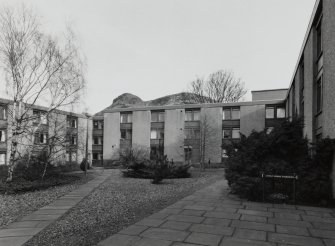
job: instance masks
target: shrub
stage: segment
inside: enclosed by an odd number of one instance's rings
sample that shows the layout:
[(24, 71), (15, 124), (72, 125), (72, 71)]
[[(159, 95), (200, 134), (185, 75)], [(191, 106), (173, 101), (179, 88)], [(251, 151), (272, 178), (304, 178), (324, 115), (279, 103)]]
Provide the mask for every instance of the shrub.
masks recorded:
[[(291, 121), (286, 121), (274, 128), (270, 134), (267, 134), (265, 130), (260, 132), (253, 132), (247, 137), (242, 134), (240, 143), (231, 143), (225, 146), (228, 157), (227, 162), (226, 177), (232, 192), (251, 200), (258, 200), (262, 199), (262, 193), (263, 189), (261, 177), (262, 173), (274, 175), (298, 175), (297, 192), (297, 200), (307, 202), (319, 202), (331, 199), (331, 184), (330, 175), (332, 167), (332, 160), (334, 153), (334, 140), (326, 139), (320, 141), (313, 147), (315, 155), (309, 156), (310, 151), (307, 139), (303, 137), (303, 125), (301, 119), (295, 119)], [(278, 200), (278, 197), (284, 198), (286, 194), (269, 194)], [(266, 192), (270, 191), (269, 185), (265, 185)]]

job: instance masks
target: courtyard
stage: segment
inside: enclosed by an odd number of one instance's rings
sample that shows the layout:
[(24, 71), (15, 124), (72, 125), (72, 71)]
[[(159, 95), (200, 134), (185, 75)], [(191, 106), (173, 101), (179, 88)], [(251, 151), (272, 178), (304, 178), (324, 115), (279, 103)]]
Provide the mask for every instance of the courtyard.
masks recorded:
[(121, 177), (120, 170), (104, 170), (99, 176), (48, 205), (10, 224), (4, 229), (0, 231), (0, 245), (107, 245), (111, 246), (136, 245), (309, 245), (335, 245), (335, 209), (294, 205), (249, 202), (231, 195), (226, 181), (223, 176), (223, 170), (215, 170), (202, 171), (192, 170), (192, 178), (167, 180), (159, 185), (150, 184), (149, 180), (125, 178)]

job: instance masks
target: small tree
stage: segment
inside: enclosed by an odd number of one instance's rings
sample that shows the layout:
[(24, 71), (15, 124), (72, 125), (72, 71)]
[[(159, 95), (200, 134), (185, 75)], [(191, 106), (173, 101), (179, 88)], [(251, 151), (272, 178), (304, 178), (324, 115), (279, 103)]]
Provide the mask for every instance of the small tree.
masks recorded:
[(209, 148), (212, 141), (212, 137), (216, 135), (217, 133), (213, 127), (211, 123), (211, 119), (208, 115), (204, 115), (200, 117), (200, 167), (203, 171), (205, 169), (206, 163), (206, 159), (205, 159)]
[(221, 103), (236, 102), (242, 99), (247, 92), (245, 88), (244, 84), (240, 78), (236, 78), (231, 71), (224, 70), (220, 70), (216, 72), (209, 75), (208, 79), (198, 78), (190, 83), (189, 93), (185, 95), (185, 103), (189, 102), (198, 103)]
[(7, 86), (7, 93), (13, 103), (8, 106), (8, 113), (10, 122), (9, 126), (10, 138), (10, 157), (7, 181), (11, 181), (13, 172), (17, 161), (22, 155), (21, 151), (26, 151), (26, 146), (33, 138), (35, 126), (31, 123), (34, 118), (32, 111), (36, 104), (41, 104), (47, 108), (45, 117), (49, 117), (55, 110), (72, 105), (78, 101), (82, 91), (85, 87), (84, 70), (84, 66), (83, 59), (75, 43), (75, 35), (69, 28), (62, 41), (56, 38), (46, 34), (41, 31), (40, 19), (34, 12), (23, 5), (20, 9), (15, 9), (5, 8), (0, 11), (0, 61), (4, 70)]

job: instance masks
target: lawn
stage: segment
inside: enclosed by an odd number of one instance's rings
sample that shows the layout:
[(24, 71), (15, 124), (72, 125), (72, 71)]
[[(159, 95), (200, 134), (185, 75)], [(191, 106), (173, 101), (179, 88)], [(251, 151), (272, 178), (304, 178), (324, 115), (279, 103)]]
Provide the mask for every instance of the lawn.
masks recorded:
[[(79, 185), (85, 183), (94, 178), (98, 174), (94, 173), (90, 173), (86, 178), (81, 174), (62, 175), (56, 178), (54, 177), (49, 180), (42, 182), (33, 181), (35, 182), (22, 181), (19, 185), (19, 181), (17, 181), (17, 184), (11, 184), (12, 187), (16, 187), (20, 186), (21, 193), (20, 191), (15, 194), (5, 194), (0, 191), (0, 228), (3, 228), (9, 224), (52, 202), (53, 201), (58, 198), (79, 187)], [(38, 189), (34, 191), (23, 192), (27, 186), (29, 189), (33, 188)]]
[(176, 179), (164, 180), (162, 184), (158, 185), (151, 184), (149, 179), (122, 178), (120, 170), (114, 170), (111, 176), (88, 196), (61, 218), (34, 237), (24, 245), (93, 245), (124, 228), (157, 211), (162, 209), (167, 206), (203, 187), (223, 178), (225, 172), (219, 169), (202, 172), (193, 169), (191, 178), (183, 179)]

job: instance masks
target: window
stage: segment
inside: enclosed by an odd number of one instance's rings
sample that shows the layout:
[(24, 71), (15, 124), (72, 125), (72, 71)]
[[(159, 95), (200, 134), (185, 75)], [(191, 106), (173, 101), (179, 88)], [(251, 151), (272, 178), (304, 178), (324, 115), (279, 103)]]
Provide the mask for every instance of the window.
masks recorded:
[(103, 129), (103, 121), (93, 121), (93, 128), (96, 129)]
[(233, 128), (232, 131), (232, 138), (235, 139), (239, 139), (240, 137), (240, 128)]
[(274, 107), (266, 107), (266, 119), (273, 119), (274, 117)]
[(200, 139), (200, 130), (198, 129), (185, 129), (184, 134), (184, 138), (187, 139)]
[(34, 143), (37, 144), (47, 144), (47, 142), (48, 134), (46, 133), (37, 133), (35, 134)]
[(223, 111), (223, 120), (239, 120), (240, 118), (240, 109), (238, 108), (224, 108)]
[(6, 131), (4, 130), (0, 130), (0, 142), (5, 142), (6, 140)]
[(4, 153), (0, 153), (0, 165), (5, 165), (6, 163), (6, 154)]
[(38, 124), (42, 124), (47, 125), (48, 121), (47, 120), (47, 116), (46, 112), (41, 111), (37, 110), (35, 110), (33, 111), (34, 123)]
[(276, 110), (276, 117), (279, 118), (285, 118), (285, 111), (286, 111), (284, 107), (277, 107)]
[(223, 112), (223, 120), (230, 120), (231, 118), (231, 110), (229, 109), (224, 109)]
[(101, 137), (94, 137), (93, 140), (93, 144), (96, 145), (102, 145), (103, 143), (103, 138)]
[(130, 129), (121, 129), (121, 139), (132, 139), (132, 130)]
[(165, 112), (160, 112), (152, 111), (151, 114), (151, 122), (164, 122), (165, 114)]
[(164, 139), (164, 129), (151, 129), (151, 139)]
[(77, 161), (77, 153), (75, 152), (67, 152), (66, 155), (66, 160), (69, 161), (73, 161), (71, 162), (76, 161)]
[(184, 149), (184, 154), (185, 160), (186, 162), (190, 162), (192, 158), (192, 148), (189, 147), (191, 146), (185, 146)]
[(322, 40), (322, 19), (321, 19), (318, 24), (316, 28), (316, 43), (317, 59), (321, 54), (323, 49)]
[(77, 136), (76, 135), (72, 135), (70, 138), (70, 144), (73, 145), (77, 145)]
[(226, 149), (222, 149), (222, 159), (228, 158), (227, 151)]
[(121, 124), (122, 123), (132, 123), (132, 114), (130, 113), (124, 113), (120, 115)]
[(231, 139), (232, 137), (232, 132), (230, 128), (227, 128), (223, 129), (223, 138), (226, 139)]
[(321, 112), (322, 110), (322, 77), (317, 81), (316, 90), (316, 105), (317, 113)]
[(93, 153), (93, 157), (92, 155), (93, 159), (94, 160), (98, 160), (98, 153)]
[(73, 128), (77, 128), (77, 118), (72, 117), (68, 117), (67, 122), (68, 127)]
[(187, 110), (185, 113), (185, 121), (199, 121), (200, 119), (200, 111), (198, 110)]
[(6, 110), (5, 106), (0, 106), (0, 120), (6, 120)]

